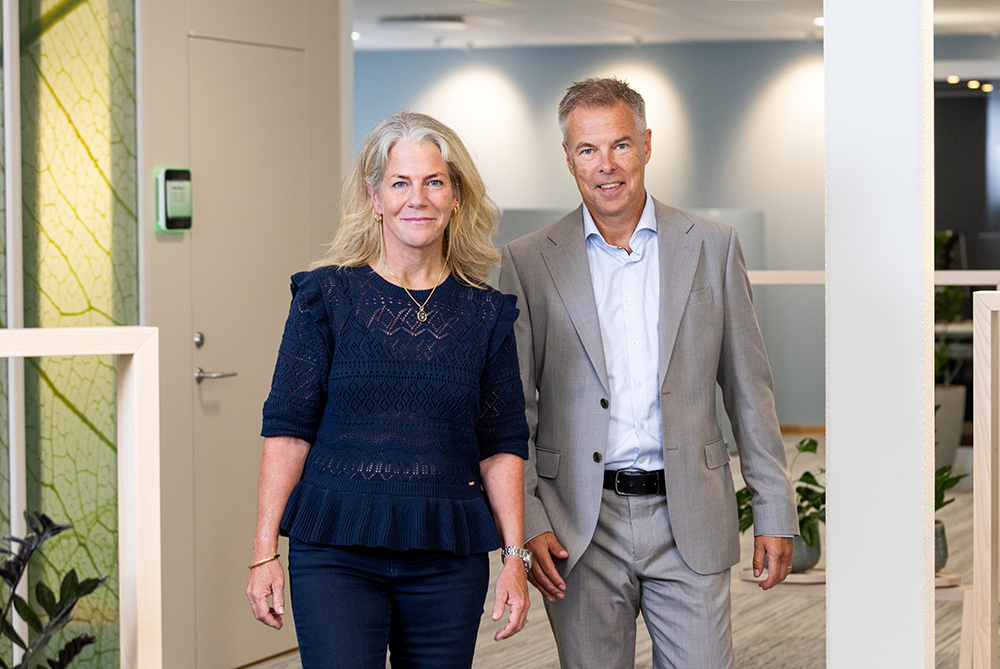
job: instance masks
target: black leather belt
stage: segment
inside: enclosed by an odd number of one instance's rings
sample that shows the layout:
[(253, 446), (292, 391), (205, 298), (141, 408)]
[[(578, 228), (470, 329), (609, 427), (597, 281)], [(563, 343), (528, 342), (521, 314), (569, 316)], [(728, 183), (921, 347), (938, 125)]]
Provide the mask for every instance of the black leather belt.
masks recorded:
[(654, 495), (665, 495), (665, 484), (664, 469), (649, 472), (636, 469), (622, 469), (620, 470), (605, 470), (604, 477), (604, 488), (615, 491), (618, 495), (627, 496)]

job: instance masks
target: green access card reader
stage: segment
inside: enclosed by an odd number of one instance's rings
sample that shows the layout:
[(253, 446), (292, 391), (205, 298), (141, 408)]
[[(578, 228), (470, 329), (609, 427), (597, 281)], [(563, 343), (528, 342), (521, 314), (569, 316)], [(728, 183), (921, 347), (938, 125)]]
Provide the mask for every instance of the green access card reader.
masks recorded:
[(176, 233), (191, 229), (192, 221), (192, 198), (191, 173), (189, 169), (177, 168), (164, 168), (156, 171), (156, 230), (163, 232)]

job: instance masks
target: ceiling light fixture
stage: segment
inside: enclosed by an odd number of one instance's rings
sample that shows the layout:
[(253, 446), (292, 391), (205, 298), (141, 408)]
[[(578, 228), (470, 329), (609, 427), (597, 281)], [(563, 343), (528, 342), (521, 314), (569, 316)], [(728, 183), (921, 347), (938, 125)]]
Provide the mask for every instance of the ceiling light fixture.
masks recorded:
[(959, 76), (957, 75), (949, 75), (946, 79), (947, 83), (952, 84), (956, 84), (960, 82), (961, 80)]
[(967, 82), (967, 84), (968, 88), (974, 90), (980, 88), (980, 82), (977, 80), (971, 80)]
[(818, 27), (823, 27), (825, 22), (824, 17), (820, 16), (822, 17), (817, 17), (813, 19), (813, 24)]
[(989, 83), (988, 83), (981, 85), (981, 91), (988, 93), (993, 92), (994, 88), (993, 84)]
[(351, 36), (352, 41), (357, 41), (361, 38), (361, 34), (357, 31), (352, 31)]
[(383, 16), (379, 18), (379, 23), (384, 26), (406, 28), (426, 28), (434, 30), (444, 30), (451, 31), (464, 30), (466, 26), (466, 16), (456, 14), (423, 14), (421, 15), (397, 15)]

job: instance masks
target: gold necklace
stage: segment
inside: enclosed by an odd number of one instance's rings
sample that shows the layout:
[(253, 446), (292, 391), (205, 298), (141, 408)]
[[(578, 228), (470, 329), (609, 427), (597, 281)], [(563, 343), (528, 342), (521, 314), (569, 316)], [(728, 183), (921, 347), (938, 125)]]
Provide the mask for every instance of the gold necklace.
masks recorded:
[(436, 282), (427, 298), (422, 304), (416, 300), (402, 281), (393, 271), (383, 259), (383, 264), (393, 277), (398, 280), (406, 293), (418, 308), (416, 316), (421, 323), (426, 322), (428, 316), (425, 310), (426, 306), (440, 282), (447, 264), (443, 265)]

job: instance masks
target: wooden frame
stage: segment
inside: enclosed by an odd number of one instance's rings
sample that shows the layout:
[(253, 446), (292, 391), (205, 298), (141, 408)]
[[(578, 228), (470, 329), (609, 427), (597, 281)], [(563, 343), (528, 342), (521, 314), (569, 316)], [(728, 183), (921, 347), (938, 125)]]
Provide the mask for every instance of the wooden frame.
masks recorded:
[[(162, 669), (161, 552), (160, 519), (158, 329), (151, 327), (84, 327), (80, 328), (33, 328), (0, 330), (0, 358), (91, 355), (116, 355), (118, 376), (117, 412), (118, 432), (118, 496), (120, 663), (121, 669)], [(12, 516), (21, 511), (12, 509)]]
[(973, 555), (972, 662), (973, 669), (994, 669), (1000, 657), (998, 634), (1000, 630), (1000, 591), (998, 587), (998, 517), (998, 434), (1000, 430), (1000, 338), (1000, 291), (977, 291), (973, 296), (974, 333), (973, 344), (974, 379), (973, 384), (974, 448), (973, 487), (974, 492)]
[[(751, 270), (747, 272), (753, 285), (826, 285), (825, 270)], [(995, 285), (1000, 291), (1000, 270), (935, 270), (934, 275), (934, 285), (976, 286)]]

